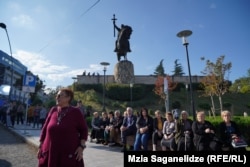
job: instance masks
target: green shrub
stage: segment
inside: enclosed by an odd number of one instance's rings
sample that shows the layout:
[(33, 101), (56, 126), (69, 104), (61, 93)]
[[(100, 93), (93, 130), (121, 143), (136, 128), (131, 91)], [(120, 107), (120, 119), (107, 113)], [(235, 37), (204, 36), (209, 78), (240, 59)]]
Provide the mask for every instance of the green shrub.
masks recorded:
[(86, 118), (88, 128), (92, 128), (91, 127), (92, 116)]
[(131, 94), (132, 92), (132, 99), (135, 100), (141, 99), (145, 96), (147, 92), (146, 90), (148, 89), (147, 86), (148, 85), (137, 84), (139, 85), (133, 85), (133, 86), (131, 89), (129, 84), (107, 84), (106, 87), (106, 95), (111, 99), (115, 99), (121, 101), (130, 101)]
[[(249, 133), (250, 125), (250, 117), (236, 116), (235, 116), (231, 119), (234, 121), (235, 121), (242, 134), (242, 135), (246, 140), (247, 138), (248, 145), (250, 145), (250, 131)], [(219, 124), (223, 121), (221, 117), (219, 116), (214, 117), (216, 118), (210, 117), (206, 117), (206, 120), (210, 121), (213, 124), (217, 130), (217, 133), (219, 137), (220, 135), (219, 128)]]

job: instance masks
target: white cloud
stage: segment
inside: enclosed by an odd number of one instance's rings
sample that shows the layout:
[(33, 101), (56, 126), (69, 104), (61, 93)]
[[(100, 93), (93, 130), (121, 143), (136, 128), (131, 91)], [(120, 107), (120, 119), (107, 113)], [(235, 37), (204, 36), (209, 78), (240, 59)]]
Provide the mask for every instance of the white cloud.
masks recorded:
[(12, 20), (14, 23), (20, 26), (28, 28), (33, 28), (33, 20), (29, 15), (21, 14), (21, 15), (13, 17)]
[(101, 65), (95, 64), (91, 64), (90, 63), (89, 68), (82, 69), (72, 69), (69, 67), (65, 65), (61, 65), (53, 64), (41, 54), (33, 53), (21, 50), (18, 50), (16, 54), (12, 56), (17, 59), (28, 68), (28, 70), (32, 72), (34, 75), (38, 75), (40, 79), (45, 81), (45, 84), (47, 88), (56, 88), (56, 86), (67, 86), (73, 83), (73, 81), (72, 77), (74, 77), (78, 75), (82, 75), (85, 70), (88, 74), (90, 71), (91, 75), (94, 72), (102, 70), (102, 69)]
[(56, 65), (52, 64), (46, 59), (41, 55), (40, 54), (32, 53), (20, 50), (18, 50), (16, 56), (15, 54), (15, 58), (16, 58), (30, 69), (27, 69), (31, 71), (34, 73), (41, 73), (41, 72), (46, 74), (47, 73), (57, 73), (65, 70), (69, 68), (68, 67), (64, 65)]

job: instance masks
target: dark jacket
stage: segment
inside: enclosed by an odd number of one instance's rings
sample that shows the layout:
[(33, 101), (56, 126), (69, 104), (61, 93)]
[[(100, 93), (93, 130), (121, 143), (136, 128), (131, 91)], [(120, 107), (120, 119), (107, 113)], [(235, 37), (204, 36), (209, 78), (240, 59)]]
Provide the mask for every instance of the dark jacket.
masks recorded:
[(183, 120), (181, 119), (179, 120), (178, 121), (175, 127), (175, 132), (176, 130), (175, 137), (175, 142), (178, 143), (182, 137), (186, 137), (185, 136), (184, 132), (187, 131), (191, 132), (189, 133), (189, 137), (193, 138), (193, 134), (192, 127), (193, 121), (190, 119), (185, 120), (188, 121), (186, 122), (190, 124), (190, 128), (186, 129), (185, 129)]
[(128, 117), (125, 117), (123, 120), (123, 121), (122, 125), (126, 127), (127, 127), (132, 130), (136, 130), (136, 125), (137, 117), (135, 115), (131, 115), (131, 123), (129, 126), (128, 119), (129, 121)]
[(91, 125), (93, 129), (98, 130), (100, 129), (100, 117), (99, 116), (95, 118), (95, 117), (92, 118)]
[(193, 122), (192, 126), (192, 130), (194, 134), (194, 140), (193, 138), (194, 144), (196, 147), (200, 145), (200, 143), (208, 143), (214, 139), (215, 135), (216, 134), (206, 133), (205, 134), (205, 129), (210, 128), (210, 129), (215, 131), (215, 127), (208, 121), (205, 120), (205, 122), (203, 124), (196, 121)]
[(148, 128), (148, 130), (144, 133), (152, 133), (153, 131), (153, 118), (151, 116), (147, 116), (148, 119), (144, 119), (141, 115), (140, 118), (139, 116), (136, 122), (137, 133), (141, 133), (139, 131), (139, 129), (147, 126)]
[(226, 124), (225, 122), (221, 122), (219, 125), (220, 133), (220, 138), (223, 143), (223, 144), (230, 145), (231, 143), (231, 136), (232, 134), (236, 134), (237, 136), (241, 136), (241, 133), (237, 125), (234, 121), (229, 121), (231, 122), (231, 126), (227, 128)]
[(100, 120), (100, 126), (103, 126), (104, 130), (106, 126), (109, 126), (109, 122), (110, 124), (108, 117), (106, 118), (101, 117)]
[(117, 117), (119, 118), (115, 117), (114, 128), (116, 128), (120, 129), (121, 126), (123, 122), (123, 116), (122, 116)]

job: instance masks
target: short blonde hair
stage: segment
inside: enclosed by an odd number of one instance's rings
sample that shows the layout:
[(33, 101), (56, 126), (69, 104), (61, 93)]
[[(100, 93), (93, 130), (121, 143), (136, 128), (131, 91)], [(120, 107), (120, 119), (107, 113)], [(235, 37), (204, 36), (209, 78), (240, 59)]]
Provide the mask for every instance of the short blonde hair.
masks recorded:
[(100, 114), (98, 112), (94, 112), (93, 114), (94, 116), (98, 116)]
[(231, 113), (227, 110), (225, 110), (221, 112), (221, 117), (225, 116), (226, 115), (232, 116), (231, 115)]
[(160, 114), (161, 116), (161, 111), (160, 110), (156, 110), (155, 113), (156, 114)]
[(204, 115), (205, 117), (205, 112), (203, 111), (198, 111), (196, 115), (196, 116), (200, 115)]

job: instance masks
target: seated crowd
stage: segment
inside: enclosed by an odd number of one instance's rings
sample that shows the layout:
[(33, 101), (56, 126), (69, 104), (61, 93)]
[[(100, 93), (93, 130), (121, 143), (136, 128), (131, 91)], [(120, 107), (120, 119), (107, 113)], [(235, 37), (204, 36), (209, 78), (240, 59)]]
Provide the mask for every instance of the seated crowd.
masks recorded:
[[(246, 147), (238, 147), (236, 148), (231, 145), (232, 141), (242, 137), (239, 129), (236, 123), (231, 120), (231, 115), (229, 111), (223, 111), (221, 114), (222, 120), (219, 126), (219, 137), (215, 128), (209, 121), (205, 120), (205, 113), (202, 111), (197, 112), (195, 121), (188, 118), (188, 114), (186, 111), (182, 111), (179, 118), (175, 116), (170, 112), (166, 112), (164, 118), (159, 110), (156, 110), (154, 118), (149, 115), (147, 108), (143, 107), (138, 115), (134, 115), (132, 107), (127, 107), (126, 111), (122, 115), (118, 109), (114, 112), (111, 111), (107, 114), (106, 112), (102, 112), (101, 118), (97, 112), (93, 112), (93, 118), (91, 123), (92, 129), (90, 137), (92, 142), (95, 138), (97, 144), (101, 143), (104, 145), (115, 146), (121, 146), (123, 151), (132, 150), (136, 151), (141, 150), (145, 151), (149, 150), (156, 151), (193, 151), (191, 150), (200, 151), (219, 151), (223, 150), (236, 151), (245, 151)], [(128, 145), (128, 138), (133, 136), (133, 144)]]

